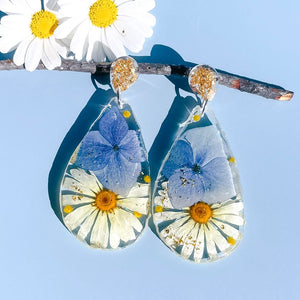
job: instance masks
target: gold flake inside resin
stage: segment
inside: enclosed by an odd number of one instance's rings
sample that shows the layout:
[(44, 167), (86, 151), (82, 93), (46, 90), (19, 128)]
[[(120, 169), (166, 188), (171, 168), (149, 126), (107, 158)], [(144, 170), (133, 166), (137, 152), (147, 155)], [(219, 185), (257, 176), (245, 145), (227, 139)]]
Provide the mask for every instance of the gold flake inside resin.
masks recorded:
[(189, 75), (189, 82), (191, 89), (195, 92), (200, 95), (200, 96), (204, 101), (213, 100), (211, 99), (215, 96), (217, 85), (217, 74), (215, 70), (208, 66), (203, 65), (199, 65), (199, 66), (194, 67), (191, 71)]
[(137, 80), (138, 76), (138, 66), (135, 60), (129, 57), (124, 57), (126, 58), (120, 58), (113, 62), (111, 66), (111, 82), (115, 91), (119, 91), (121, 92), (126, 90)]

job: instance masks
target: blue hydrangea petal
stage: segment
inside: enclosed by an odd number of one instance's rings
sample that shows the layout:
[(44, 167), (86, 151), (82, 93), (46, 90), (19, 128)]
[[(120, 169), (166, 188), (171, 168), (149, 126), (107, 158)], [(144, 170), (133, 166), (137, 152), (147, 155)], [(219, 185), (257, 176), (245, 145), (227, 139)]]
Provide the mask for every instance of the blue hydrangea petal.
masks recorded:
[(219, 132), (215, 126), (211, 125), (212, 126), (200, 127), (189, 130), (183, 135), (183, 139), (187, 140), (190, 144), (195, 156), (194, 161), (198, 164), (202, 166), (206, 164), (213, 159), (217, 157), (226, 157), (226, 155), (223, 147), (223, 143)]
[(107, 141), (100, 135), (98, 131), (91, 131), (86, 135), (82, 141), (77, 157), (75, 164), (79, 166), (84, 169), (92, 171), (103, 169), (109, 162), (114, 151), (111, 145), (109, 145)]
[(136, 131), (132, 130), (129, 130), (125, 137), (124, 137), (119, 145), (119, 152), (129, 161), (133, 163), (138, 163), (142, 162), (146, 160), (146, 154), (141, 144)]
[(136, 183), (141, 171), (141, 163), (132, 163), (128, 161), (125, 157), (118, 152), (114, 152), (106, 168), (102, 169), (103, 170), (95, 171), (94, 173), (100, 182), (106, 188), (124, 197), (126, 197), (131, 189)]
[(184, 168), (175, 171), (173, 175), (169, 178), (168, 187), (168, 194), (173, 207), (177, 209), (180, 209), (184, 207), (188, 207), (200, 201), (204, 201), (205, 187), (202, 176), (192, 171), (192, 169)]
[(119, 145), (121, 141), (126, 135), (128, 131), (128, 126), (126, 121), (119, 111), (116, 107), (113, 107), (107, 111), (102, 117), (99, 122), (99, 131), (102, 136), (113, 146)]
[(235, 196), (236, 194), (232, 175), (228, 161), (224, 158), (215, 158), (207, 164), (201, 168), (202, 172), (201, 174), (203, 178), (206, 190), (204, 196), (204, 201), (211, 204), (218, 202), (222, 202), (231, 198)]
[(191, 146), (186, 141), (180, 140), (175, 144), (175, 145), (171, 151), (170, 155), (163, 168), (162, 173), (166, 178), (170, 178), (170, 177), (175, 171), (176, 170), (185, 167), (192, 167), (194, 163), (193, 152)]

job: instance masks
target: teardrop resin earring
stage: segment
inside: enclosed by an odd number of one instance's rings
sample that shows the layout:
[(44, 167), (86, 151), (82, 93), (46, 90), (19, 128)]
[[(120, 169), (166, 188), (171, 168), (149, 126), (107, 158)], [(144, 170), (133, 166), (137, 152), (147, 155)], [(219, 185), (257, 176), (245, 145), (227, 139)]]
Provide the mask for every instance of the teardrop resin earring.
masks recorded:
[(134, 117), (130, 106), (121, 101), (120, 94), (136, 81), (138, 76), (137, 63), (131, 57), (122, 57), (111, 64), (111, 82), (114, 90), (117, 94), (102, 111), (73, 154), (68, 164), (61, 184), (60, 203), (62, 218), (67, 228), (81, 241), (94, 248), (111, 249), (123, 248), (131, 244), (139, 237), (146, 225), (149, 211), (149, 192), (150, 184), (149, 167), (146, 150), (141, 136), (139, 127)]
[(152, 200), (152, 206), (153, 220), (159, 237), (170, 249), (185, 259), (198, 263), (215, 261), (231, 253), (237, 246), (241, 239), (244, 222), (242, 198), (238, 172), (235, 165), (235, 159), (221, 130), (212, 113), (206, 112), (206, 103), (215, 96), (217, 81), (217, 74), (213, 68), (201, 65), (192, 69), (189, 76), (189, 83), (191, 87), (202, 99), (202, 105), (195, 106), (188, 118), (179, 128), (176, 138), (170, 150), (164, 159), (156, 180)]

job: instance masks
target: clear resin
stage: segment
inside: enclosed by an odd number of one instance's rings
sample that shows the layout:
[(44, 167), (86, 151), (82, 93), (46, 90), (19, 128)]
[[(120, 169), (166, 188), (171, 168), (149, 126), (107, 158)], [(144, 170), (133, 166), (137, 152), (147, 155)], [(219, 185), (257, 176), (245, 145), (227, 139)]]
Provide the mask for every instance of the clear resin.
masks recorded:
[(201, 118), (201, 109), (198, 105), (178, 130), (178, 134), (160, 169), (154, 188), (152, 206), (153, 220), (159, 237), (170, 249), (185, 259), (199, 263), (214, 261), (231, 253), (237, 246), (242, 237), (244, 221), (243, 210), (243, 205), (238, 173), (235, 159), (221, 130), (215, 118), (212, 113), (207, 113)]
[(92, 247), (106, 249), (116, 249), (125, 247), (133, 243), (141, 234), (147, 223), (149, 211), (150, 176), (146, 150), (141, 136), (139, 127), (128, 104), (119, 105), (118, 99), (112, 99), (109, 104), (101, 112), (99, 117), (93, 124), (71, 157), (61, 184), (60, 203), (62, 217), (66, 226), (79, 240)]

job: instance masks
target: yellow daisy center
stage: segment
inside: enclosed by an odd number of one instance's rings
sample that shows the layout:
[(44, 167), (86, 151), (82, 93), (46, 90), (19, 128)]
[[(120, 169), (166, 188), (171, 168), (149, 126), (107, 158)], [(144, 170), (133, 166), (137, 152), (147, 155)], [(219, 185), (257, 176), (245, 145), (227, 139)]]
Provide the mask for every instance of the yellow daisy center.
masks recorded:
[(35, 37), (42, 38), (48, 38), (53, 35), (54, 32), (58, 25), (58, 21), (56, 17), (53, 13), (44, 10), (40, 10), (40, 11), (34, 14), (33, 15), (31, 20), (30, 27), (32, 33)]
[(89, 16), (90, 19), (93, 25), (95, 26), (104, 28), (109, 26), (114, 23), (114, 22), (117, 18), (118, 9), (117, 8), (116, 4), (111, 0), (98, 0), (90, 7)]
[(203, 224), (207, 223), (212, 216), (212, 210), (210, 206), (206, 203), (202, 202), (199, 202), (190, 207), (190, 214), (193, 220), (198, 223)]
[(105, 211), (107, 212), (116, 208), (117, 204), (117, 195), (113, 192), (109, 190), (101, 190), (97, 195), (95, 201), (95, 206), (100, 210)]

